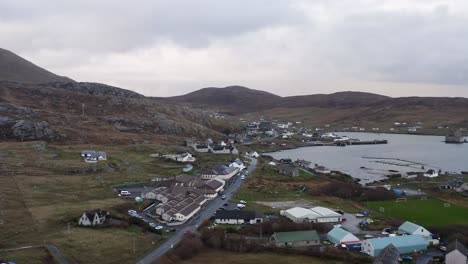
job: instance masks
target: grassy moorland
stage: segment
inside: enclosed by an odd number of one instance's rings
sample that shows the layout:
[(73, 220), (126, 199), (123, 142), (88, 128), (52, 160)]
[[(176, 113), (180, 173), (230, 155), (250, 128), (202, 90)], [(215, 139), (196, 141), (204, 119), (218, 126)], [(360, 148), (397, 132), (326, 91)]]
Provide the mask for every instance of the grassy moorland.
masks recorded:
[[(126, 210), (136, 206), (132, 200), (119, 199), (112, 189), (113, 185), (125, 182), (148, 182), (151, 177), (168, 177), (182, 173), (182, 166), (176, 163), (152, 158), (148, 154), (159, 152), (169, 153), (179, 150), (179, 147), (170, 147), (149, 144), (121, 145), (54, 145), (41, 142), (1, 142), (0, 149), (0, 248), (45, 244), (56, 245), (68, 259), (74, 262), (84, 262), (90, 259), (102, 263), (131, 263), (139, 256), (157, 246), (166, 237), (155, 235), (149, 235), (140, 230), (129, 229), (125, 227), (115, 227), (94, 229), (82, 228), (72, 225), (71, 237), (68, 239), (67, 222), (74, 222), (84, 211), (98, 208), (110, 211), (111, 215), (126, 218)], [(199, 160), (195, 165), (196, 171), (205, 169), (212, 165), (232, 159), (229, 155), (213, 155), (205, 154), (197, 156)], [(109, 160), (87, 165), (79, 156), (80, 150), (91, 149), (106, 151)], [(133, 252), (133, 238), (135, 238), (135, 252)]]

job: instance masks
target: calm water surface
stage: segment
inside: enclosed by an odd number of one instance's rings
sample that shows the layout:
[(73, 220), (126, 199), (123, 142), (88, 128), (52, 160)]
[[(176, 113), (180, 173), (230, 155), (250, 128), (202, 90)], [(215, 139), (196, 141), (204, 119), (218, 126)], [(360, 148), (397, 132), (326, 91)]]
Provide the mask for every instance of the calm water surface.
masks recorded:
[(438, 136), (426, 136), (387, 134), (364, 133), (335, 133), (339, 135), (345, 135), (351, 138), (356, 138), (362, 140), (387, 139), (389, 144), (383, 145), (362, 145), (341, 147), (331, 146), (307, 147), (270, 153), (265, 153), (277, 159), (285, 158), (298, 159), (304, 159), (320, 165), (323, 165), (331, 169), (341, 171), (361, 180), (361, 183), (371, 182), (377, 180), (385, 178), (385, 175), (391, 174), (390, 170), (397, 171), (402, 174), (411, 171), (424, 171), (431, 168), (433, 169), (452, 172), (468, 171), (468, 143), (462, 144), (444, 144), (444, 137)]

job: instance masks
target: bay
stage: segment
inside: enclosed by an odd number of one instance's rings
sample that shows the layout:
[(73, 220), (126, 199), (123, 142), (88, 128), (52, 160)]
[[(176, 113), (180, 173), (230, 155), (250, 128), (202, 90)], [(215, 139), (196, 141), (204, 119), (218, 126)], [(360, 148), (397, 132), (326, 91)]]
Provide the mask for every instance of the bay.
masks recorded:
[(362, 184), (378, 180), (385, 179), (387, 175), (394, 173), (421, 172), (430, 169), (441, 170), (442, 173), (447, 172), (459, 173), (462, 171), (468, 171), (468, 144), (447, 144), (444, 142), (445, 138), (440, 136), (429, 136), (396, 134), (356, 133), (335, 133), (341, 136), (345, 136), (362, 140), (388, 140), (388, 144), (378, 145), (356, 145), (343, 147), (331, 146), (321, 146), (305, 147), (277, 152), (264, 153), (278, 159), (284, 158), (299, 159), (304, 159), (313, 163), (325, 166), (333, 170), (337, 170), (348, 174), (355, 178), (360, 179)]

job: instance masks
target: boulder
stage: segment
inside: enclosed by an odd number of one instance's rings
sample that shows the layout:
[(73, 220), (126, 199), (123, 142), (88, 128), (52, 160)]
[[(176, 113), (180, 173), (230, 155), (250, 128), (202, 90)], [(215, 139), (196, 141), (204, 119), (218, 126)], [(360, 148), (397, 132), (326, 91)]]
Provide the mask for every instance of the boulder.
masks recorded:
[(53, 130), (49, 128), (48, 122), (42, 121), (37, 122), (26, 120), (18, 120), (11, 128), (13, 136), (22, 141), (25, 140), (52, 140), (57, 138), (56, 134)]

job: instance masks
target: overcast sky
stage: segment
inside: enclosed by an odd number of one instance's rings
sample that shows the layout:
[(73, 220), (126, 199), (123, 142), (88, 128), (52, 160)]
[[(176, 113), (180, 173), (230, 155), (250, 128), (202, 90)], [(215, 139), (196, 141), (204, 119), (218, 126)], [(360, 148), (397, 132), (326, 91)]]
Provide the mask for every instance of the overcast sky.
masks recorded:
[(0, 0), (0, 45), (55, 73), (80, 81), (101, 82), (133, 90), (149, 96), (166, 96), (184, 94), (204, 87), (238, 85), (269, 91), (283, 96), (300, 94), (329, 93), (348, 90), (365, 91), (395, 96), (419, 95), (438, 96), (468, 96), (468, 0), (299, 0), (295, 1), (279, 0), (149, 0), (127, 1), (95, 0), (66, 1), (62, 0)]

